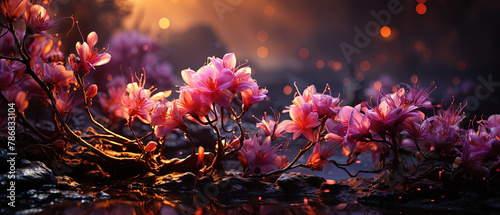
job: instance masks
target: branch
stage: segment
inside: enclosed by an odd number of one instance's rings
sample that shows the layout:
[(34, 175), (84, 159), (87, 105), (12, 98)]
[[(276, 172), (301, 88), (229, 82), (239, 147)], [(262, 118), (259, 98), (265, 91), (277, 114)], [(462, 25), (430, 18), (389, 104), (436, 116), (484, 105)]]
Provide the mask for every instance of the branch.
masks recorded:
[(382, 162), (382, 165), (379, 165), (379, 169), (375, 170), (360, 170), (355, 173), (356, 174), (352, 174), (346, 169), (348, 168), (342, 167), (344, 166), (338, 164), (335, 160), (329, 160), (329, 162), (334, 164), (337, 168), (344, 170), (350, 177), (358, 177), (356, 176), (360, 173), (377, 173), (383, 170), (385, 166), (385, 164), (386, 163)]
[(90, 106), (88, 102), (84, 88), (85, 87), (83, 79), (84, 78), (75, 73), (75, 75), (79, 85), (80, 85), (83, 96), (85, 110), (87, 114), (92, 122), (93, 123), (107, 133), (123, 141), (128, 142), (132, 142), (132, 140), (130, 140), (127, 138), (115, 133), (111, 131), (101, 124), (94, 119), (92, 115), (90, 110)]

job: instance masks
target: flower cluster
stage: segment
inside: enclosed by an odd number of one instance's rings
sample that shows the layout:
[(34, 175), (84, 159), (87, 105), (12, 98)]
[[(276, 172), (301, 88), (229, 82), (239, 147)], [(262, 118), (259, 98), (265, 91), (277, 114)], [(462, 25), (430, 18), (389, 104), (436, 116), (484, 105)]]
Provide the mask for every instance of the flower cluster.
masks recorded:
[[(122, 44), (114, 50), (119, 62), (144, 57), (141, 62), (155, 65), (143, 68), (144, 74), (129, 83), (122, 77), (109, 77), (105, 92), (98, 92), (97, 84), (85, 83), (85, 76), (98, 66), (106, 64), (111, 61), (111, 55), (95, 47), (98, 41), (97, 32), (89, 33), (86, 40), (76, 43), (76, 54), (66, 55), (59, 50), (62, 42), (55, 40), (45, 32), (55, 24), (44, 7), (24, 0), (2, 0), (0, 4), (1, 25), (9, 31), (0, 36), (0, 83), (1, 101), (14, 102), (20, 123), (43, 141), (52, 141), (59, 138), (70, 140), (109, 160), (138, 162), (149, 171), (156, 173), (161, 169), (176, 166), (176, 170), (190, 166), (189, 171), (210, 175), (216, 170), (221, 170), (221, 161), (237, 155), (245, 174), (265, 176), (284, 172), (292, 168), (303, 167), (321, 171), (329, 162), (346, 171), (343, 166), (355, 163), (361, 153), (370, 153), (374, 162), (378, 161), (378, 169), (369, 172), (389, 172), (391, 180), (424, 177), (429, 174), (418, 174), (423, 169), (445, 171), (449, 175), (486, 180), (500, 171), (500, 115), (494, 115), (485, 120), (479, 120), (478, 130), (461, 128), (464, 105), (435, 108), (430, 101), (429, 96), (435, 88), (432, 83), (428, 88), (406, 85), (387, 95), (380, 90), (375, 101), (363, 102), (350, 106), (341, 106), (340, 97), (333, 97), (328, 86), (320, 94), (314, 85), (308, 86), (302, 93), (298, 92), (291, 103), (283, 113), (288, 113), (289, 119), (280, 121), (280, 114), (274, 114), (274, 118), (268, 117), (266, 112), (256, 125), (259, 131), (252, 135), (246, 133), (241, 121), (243, 116), (255, 104), (266, 99), (268, 91), (258, 85), (249, 66), (237, 64), (235, 54), (229, 53), (220, 58), (210, 57), (208, 63), (197, 70), (185, 69), (180, 72), (184, 83), (179, 89), (177, 98), (168, 100), (171, 91), (158, 91), (153, 87), (146, 87), (146, 71), (152, 69), (154, 74), (164, 69), (170, 71), (170, 65), (144, 53), (150, 49), (158, 50), (157, 43), (138, 33), (131, 33), (132, 39), (122, 35), (114, 39), (114, 44)], [(190, 156), (178, 162), (166, 162), (162, 154), (167, 136), (178, 129), (190, 141), (192, 152)], [(50, 105), (55, 134), (48, 136), (41, 132), (26, 119), (24, 113), (36, 98), (39, 104)], [(217, 136), (213, 146), (214, 154), (205, 156), (205, 148), (197, 145), (191, 136), (186, 120), (210, 127)], [(96, 95), (103, 113), (108, 116), (111, 128), (125, 119), (134, 138), (130, 139), (110, 130), (93, 117), (91, 106)], [(79, 105), (85, 111), (93, 125), (99, 127), (102, 134), (91, 128), (87, 129), (87, 136), (72, 130), (67, 123)], [(298, 140), (301, 136), (308, 141), (293, 160), (282, 154), (290, 140)], [(137, 118), (152, 132), (137, 138), (133, 125)], [(331, 159), (338, 147), (347, 158), (347, 163), (341, 165)], [(295, 164), (309, 149), (313, 149), (306, 164)], [(426, 115), (424, 109), (436, 108), (433, 116)], [(110, 153), (111, 147), (116, 152), (125, 152), (131, 144), (135, 146), (127, 153)], [(19, 30), (16, 22), (24, 19), (24, 27)], [(132, 46), (135, 51), (124, 53), (127, 46)], [(235, 124), (229, 131), (225, 125), (231, 122)], [(150, 136), (151, 140), (144, 144), (143, 140)], [(163, 74), (156, 74), (156, 79)]]

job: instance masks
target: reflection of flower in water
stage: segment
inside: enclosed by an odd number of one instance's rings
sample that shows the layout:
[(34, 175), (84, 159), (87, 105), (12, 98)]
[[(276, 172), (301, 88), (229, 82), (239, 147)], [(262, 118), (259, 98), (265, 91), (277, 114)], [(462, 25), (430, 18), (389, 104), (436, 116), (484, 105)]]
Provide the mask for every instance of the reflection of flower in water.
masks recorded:
[(113, 57), (110, 62), (109, 66), (107, 68), (108, 71), (112, 71), (113, 74), (121, 74), (121, 72), (129, 72), (127, 71), (136, 72), (141, 70), (144, 68), (150, 78), (148, 80), (153, 81), (150, 84), (160, 88), (166, 88), (174, 86), (178, 81), (177, 77), (173, 74), (173, 70), (172, 66), (169, 62), (162, 60), (158, 56), (160, 48), (160, 45), (146, 34), (142, 34), (136, 31), (127, 31), (115, 35), (110, 39), (109, 52)]

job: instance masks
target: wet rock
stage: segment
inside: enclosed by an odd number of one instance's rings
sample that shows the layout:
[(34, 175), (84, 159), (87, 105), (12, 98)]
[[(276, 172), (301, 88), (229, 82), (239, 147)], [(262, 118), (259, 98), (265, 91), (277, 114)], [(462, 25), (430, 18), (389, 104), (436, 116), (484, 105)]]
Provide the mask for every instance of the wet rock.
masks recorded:
[(109, 194), (102, 191), (99, 192), (95, 194), (95, 198), (104, 199), (109, 199), (111, 196)]
[[(16, 191), (26, 191), (26, 190), (39, 188), (46, 184), (56, 184), (56, 180), (51, 170), (42, 163), (36, 160), (26, 167), (17, 169), (15, 171), (15, 185)], [(2, 174), (0, 177), (0, 189), (6, 189), (11, 181), (8, 174)]]
[(166, 190), (175, 191), (188, 191), (193, 189), (194, 184), (196, 180), (196, 175), (190, 172), (185, 172), (187, 173), (173, 173), (162, 176), (157, 178), (157, 180), (153, 185), (154, 188), (161, 188)]
[(77, 190), (82, 186), (72, 178), (68, 176), (55, 176), (55, 177), (57, 181), (57, 188), (64, 190)]
[(334, 204), (353, 202), (357, 197), (353, 194), (357, 192), (348, 185), (339, 183), (334, 184), (326, 182), (321, 184), (320, 188), (317, 192), (317, 193), (323, 200), (327, 201), (329, 205), (336, 205)]
[(279, 189), (285, 192), (295, 193), (299, 192), (303, 192), (312, 193), (316, 192), (323, 182), (327, 182), (324, 178), (317, 176), (300, 173), (292, 172), (293, 173), (283, 174), (277, 179), (276, 183), (279, 187)]
[(275, 195), (278, 191), (272, 183), (260, 181), (254, 178), (242, 178), (237, 176), (230, 177), (224, 178), (215, 184), (217, 187), (213, 189), (220, 189), (220, 192), (225, 195), (232, 196), (244, 196), (249, 197), (262, 196), (266, 196)]

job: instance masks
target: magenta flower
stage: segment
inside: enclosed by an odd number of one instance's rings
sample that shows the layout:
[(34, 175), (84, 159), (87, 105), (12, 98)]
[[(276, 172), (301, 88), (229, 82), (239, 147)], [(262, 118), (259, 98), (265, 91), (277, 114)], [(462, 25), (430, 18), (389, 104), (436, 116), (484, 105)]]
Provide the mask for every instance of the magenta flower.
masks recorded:
[(289, 113), (292, 120), (286, 120), (282, 122), (286, 124), (286, 131), (293, 134), (293, 140), (297, 139), (301, 134), (309, 140), (312, 141), (316, 141), (318, 137), (318, 133), (315, 128), (321, 124), (318, 118), (318, 114), (312, 111), (312, 105), (308, 103), (304, 103), (300, 108), (294, 105), (291, 106)]
[(180, 113), (176, 100), (173, 101), (161, 103), (156, 106), (154, 110), (151, 114), (151, 125), (155, 126), (155, 135), (159, 138), (167, 135), (176, 129), (184, 131), (187, 129), (187, 125), (184, 122)]
[(255, 85), (255, 81), (251, 77), (251, 71), (250, 67), (236, 68), (236, 58), (234, 53), (229, 53), (224, 55), (223, 59), (212, 57), (211, 62), (215, 69), (221, 72), (225, 69), (229, 69), (231, 71), (235, 74), (235, 79), (234, 77), (233, 83), (229, 89), (233, 92), (241, 92), (245, 91)]
[(378, 105), (372, 109), (367, 111), (367, 115), (370, 117), (372, 126), (371, 129), (378, 133), (382, 133), (405, 120), (406, 118), (411, 117), (418, 117), (419, 113), (415, 110), (419, 107), (412, 105), (408, 105), (404, 102), (403, 97), (405, 94), (404, 88), (402, 88), (396, 92), (392, 94), (387, 95), (383, 97)]
[(271, 146), (271, 137), (266, 137), (262, 142), (262, 138), (261, 138), (256, 135), (250, 140), (245, 140), (243, 147), (238, 153), (238, 159), (243, 167), (248, 167), (250, 173), (255, 174), (262, 174), (267, 173), (271, 171), (285, 167), (288, 163), (288, 158), (285, 156), (280, 156), (276, 154), (279, 152), (279, 146)]
[(355, 147), (356, 147), (356, 143), (359, 139), (364, 137), (370, 134), (370, 130), (371, 123), (368, 116), (361, 113), (357, 108), (353, 108), (350, 115), (344, 143), (343, 151), (344, 155), (348, 154), (353, 152)]
[(76, 112), (72, 110), (84, 100), (81, 99), (75, 99), (76, 97), (76, 92), (74, 91), (70, 91), (64, 90), (61, 86), (57, 92), (57, 96), (54, 96), (56, 100), (56, 107), (63, 117), (69, 114)]
[(104, 65), (110, 61), (111, 57), (108, 53), (100, 53), (97, 48), (94, 47), (98, 40), (98, 36), (95, 32), (91, 32), (87, 37), (87, 42), (83, 42), (83, 45), (79, 42), (76, 43), (76, 48), (77, 52), (80, 57), (79, 60), (74, 54), (70, 54), (69, 62), (73, 70), (77, 73), (82, 77), (89, 73), (90, 69), (96, 66)]
[(259, 89), (259, 88), (257, 84), (254, 84), (254, 85), (245, 91), (241, 92), (242, 99), (243, 101), (243, 106), (244, 104), (245, 108), (248, 108), (257, 103), (265, 99), (267, 94), (268, 90), (264, 89)]
[(44, 64), (40, 65), (44, 67), (39, 69), (38, 70), (37, 72), (41, 79), (48, 83), (52, 84), (55, 87), (69, 86), (71, 84), (75, 84), (76, 82), (73, 72), (73, 71), (69, 70), (69, 72), (62, 64), (50, 63), (52, 64), (42, 63)]
[(43, 6), (35, 4), (33, 6), (32, 4), (28, 2), (26, 6), (26, 10), (24, 14), (24, 18), (26, 21), (26, 25), (29, 30), (33, 33), (38, 33), (43, 35), (45, 35), (41, 32), (47, 30), (55, 24), (55, 22), (51, 20), (49, 20), (50, 18), (46, 10)]
[(6, 59), (0, 59), (0, 89), (5, 89), (11, 86), (15, 78), (15, 74), (14, 73), (10, 67)]
[(210, 110), (211, 101), (202, 100), (203, 98), (200, 91), (194, 88), (186, 86), (185, 87), (181, 87), (181, 89), (178, 102), (179, 108), (181, 115), (188, 114), (192, 117), (198, 118), (199, 119), (203, 119), (203, 117), (209, 114)]
[(140, 86), (135, 82), (127, 85), (126, 94), (122, 98), (122, 102), (123, 106), (130, 117), (130, 122), (128, 123), (133, 123), (135, 117), (138, 117), (143, 123), (149, 124), (151, 119), (149, 113), (152, 109), (155, 102), (150, 99), (150, 91), (145, 89), (141, 86)]
[(121, 118), (126, 119), (130, 118), (129, 117), (128, 113), (122, 109), (122, 98), (126, 91), (126, 80), (122, 77), (116, 77), (106, 84), (107, 94), (103, 93), (98, 93), (99, 100), (99, 104), (100, 104), (104, 113), (110, 118), (112, 122), (116, 123)]
[(307, 164), (312, 170), (322, 171), (324, 166), (328, 161), (327, 159), (331, 157), (334, 153), (336, 148), (335, 149), (335, 145), (331, 142), (317, 142), (315, 146), (312, 153), (309, 157)]
[(266, 111), (264, 116), (260, 122), (256, 124), (256, 127), (261, 128), (265, 135), (266, 136), (271, 136), (271, 140), (275, 140), (277, 138), (282, 136), (285, 131), (286, 127), (286, 123), (280, 122), (282, 123), (277, 123), (277, 121), (279, 121), (280, 116), (279, 115), (275, 115), (276, 121), (268, 119)]
[(407, 84), (403, 84), (405, 85), (409, 88), (409, 92), (405, 95), (404, 100), (410, 102), (414, 105), (420, 107), (431, 108), (432, 106), (430, 100), (428, 100), (429, 95), (437, 88), (432, 85), (434, 85), (434, 81), (429, 87), (423, 89), (418, 87), (420, 86), (415, 83), (412, 88)]
[(224, 69), (221, 71), (216, 70), (209, 66), (204, 66), (195, 73), (193, 71), (187, 70), (184, 71), (182, 76), (188, 86), (194, 87), (200, 91), (202, 99), (212, 101), (209, 103), (215, 103), (223, 107), (228, 107), (232, 98), (233, 94), (228, 88), (232, 85), (234, 78), (234, 74), (228, 69)]

